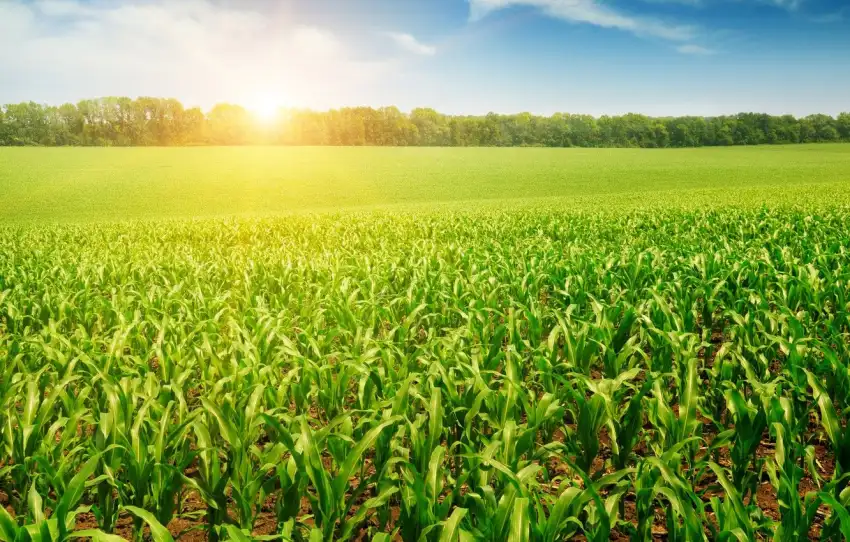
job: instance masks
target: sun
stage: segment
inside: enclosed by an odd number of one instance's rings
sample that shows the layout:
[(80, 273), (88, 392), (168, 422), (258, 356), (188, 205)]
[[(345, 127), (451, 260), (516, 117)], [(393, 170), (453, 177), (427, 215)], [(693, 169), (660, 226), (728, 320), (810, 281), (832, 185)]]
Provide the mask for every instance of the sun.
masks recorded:
[(271, 96), (259, 96), (246, 102), (246, 108), (260, 121), (266, 123), (270, 123), (278, 119), (281, 113), (283, 106), (282, 99)]

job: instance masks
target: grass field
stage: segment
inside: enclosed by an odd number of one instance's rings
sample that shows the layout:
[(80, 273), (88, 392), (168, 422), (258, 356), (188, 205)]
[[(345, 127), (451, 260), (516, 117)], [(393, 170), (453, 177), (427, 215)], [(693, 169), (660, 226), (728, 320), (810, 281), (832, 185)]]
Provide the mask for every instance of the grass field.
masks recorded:
[(0, 149), (0, 325), (0, 541), (64, 541), (78, 535), (113, 542), (104, 532), (135, 540), (363, 540), (367, 541), (756, 540), (850, 540), (850, 145), (670, 151), (489, 149)]
[(667, 150), (593, 149), (525, 149), (301, 148), (248, 147), (238, 148), (0, 148), (0, 221), (75, 221), (231, 215), (266, 215), (287, 212), (398, 205), (426, 206), (437, 203), (481, 201), (532, 200), (567, 203), (627, 201), (656, 202), (670, 197), (676, 203), (680, 191), (708, 192), (708, 201), (737, 201), (740, 196), (757, 200), (778, 190), (788, 191), (807, 184), (798, 192), (810, 197), (814, 191), (845, 191), (850, 165), (850, 144)]

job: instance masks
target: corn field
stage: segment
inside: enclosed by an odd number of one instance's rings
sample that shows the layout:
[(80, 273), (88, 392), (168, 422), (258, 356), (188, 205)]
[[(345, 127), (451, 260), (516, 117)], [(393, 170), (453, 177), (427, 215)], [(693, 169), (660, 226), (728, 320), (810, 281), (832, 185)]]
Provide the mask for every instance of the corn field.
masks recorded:
[(850, 209), (837, 206), (814, 212), (794, 208), (601, 212), (568, 210), (369, 212), (280, 218), (3, 227), (0, 235), (0, 541), (131, 540), (455, 541), (666, 540), (850, 540)]

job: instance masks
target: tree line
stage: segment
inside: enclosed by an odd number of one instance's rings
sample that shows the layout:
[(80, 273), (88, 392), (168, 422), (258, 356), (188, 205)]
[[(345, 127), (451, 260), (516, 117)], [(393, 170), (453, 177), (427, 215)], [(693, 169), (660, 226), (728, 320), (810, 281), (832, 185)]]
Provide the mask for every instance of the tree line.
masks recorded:
[(791, 115), (777, 116), (755, 113), (713, 117), (650, 117), (638, 114), (596, 117), (588, 115), (561, 113), (545, 116), (522, 113), (509, 115), (492, 113), (482, 116), (445, 115), (429, 108), (418, 108), (406, 114), (395, 107), (350, 107), (321, 112), (306, 110), (283, 110), (274, 121), (261, 120), (240, 105), (218, 104), (205, 114), (200, 108), (185, 108), (177, 99), (107, 97), (54, 106), (29, 102), (0, 106), (0, 145), (81, 146), (150, 146), (267, 144), (292, 145), (461, 146), (618, 147), (661, 148), (850, 141), (850, 112), (834, 117), (820, 113), (799, 118)]

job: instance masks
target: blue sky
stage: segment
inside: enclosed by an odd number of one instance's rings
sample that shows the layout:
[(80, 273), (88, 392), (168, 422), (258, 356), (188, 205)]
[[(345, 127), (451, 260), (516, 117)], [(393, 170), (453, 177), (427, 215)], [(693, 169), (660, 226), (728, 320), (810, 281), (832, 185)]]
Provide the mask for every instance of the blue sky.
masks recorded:
[(424, 105), (452, 114), (527, 111), (544, 115), (559, 111), (599, 115), (636, 112), (654, 115), (712, 115), (751, 111), (803, 115), (816, 112), (833, 114), (850, 110), (850, 0), (153, 0), (0, 0), (0, 103), (30, 100), (54, 104), (105, 95), (175, 97), (206, 109), (223, 100), (258, 108), (276, 105), (322, 109), (350, 105), (396, 105), (405, 110)]

